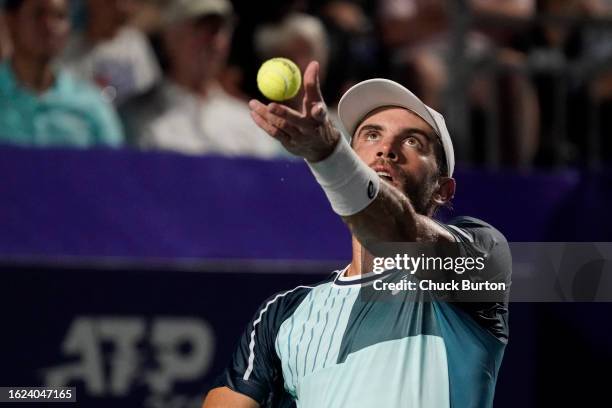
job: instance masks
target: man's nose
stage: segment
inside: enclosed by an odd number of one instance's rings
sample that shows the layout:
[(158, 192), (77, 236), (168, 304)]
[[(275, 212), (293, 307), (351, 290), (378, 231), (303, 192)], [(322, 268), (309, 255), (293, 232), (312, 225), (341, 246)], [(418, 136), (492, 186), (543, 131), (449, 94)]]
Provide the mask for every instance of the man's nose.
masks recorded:
[(397, 159), (397, 155), (394, 151), (393, 147), (389, 144), (385, 144), (381, 146), (376, 155), (377, 157), (384, 158), (394, 161), (398, 160)]

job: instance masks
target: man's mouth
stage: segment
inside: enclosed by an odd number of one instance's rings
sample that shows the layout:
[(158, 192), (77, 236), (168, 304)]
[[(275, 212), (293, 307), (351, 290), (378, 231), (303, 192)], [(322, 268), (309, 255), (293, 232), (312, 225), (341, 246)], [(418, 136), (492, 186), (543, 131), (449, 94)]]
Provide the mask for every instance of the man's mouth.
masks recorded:
[(392, 182), (393, 180), (392, 176), (387, 172), (383, 171), (376, 171), (377, 175), (384, 180), (389, 181), (387, 182)]

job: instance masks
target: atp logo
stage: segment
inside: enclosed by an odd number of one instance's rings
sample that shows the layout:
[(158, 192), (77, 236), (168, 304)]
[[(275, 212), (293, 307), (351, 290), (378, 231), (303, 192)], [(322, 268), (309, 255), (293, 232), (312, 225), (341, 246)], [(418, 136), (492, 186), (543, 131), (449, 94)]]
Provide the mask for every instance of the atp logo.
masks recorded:
[(161, 395), (168, 394), (176, 383), (201, 380), (208, 370), (214, 355), (214, 335), (211, 326), (202, 319), (178, 317), (161, 317), (150, 319), (142, 317), (101, 317), (79, 316), (72, 321), (61, 345), (61, 353), (66, 359), (75, 361), (42, 370), (46, 386), (67, 386), (76, 382), (83, 384), (83, 391), (92, 397), (121, 397), (129, 395), (134, 386), (147, 386), (153, 395)]

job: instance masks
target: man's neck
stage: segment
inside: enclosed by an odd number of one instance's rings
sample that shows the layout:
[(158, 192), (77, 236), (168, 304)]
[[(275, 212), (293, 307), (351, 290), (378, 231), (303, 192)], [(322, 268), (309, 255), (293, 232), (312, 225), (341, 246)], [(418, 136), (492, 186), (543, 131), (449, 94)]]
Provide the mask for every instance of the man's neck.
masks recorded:
[(363, 275), (361, 274), (372, 272), (373, 259), (373, 255), (364, 248), (354, 236), (352, 236), (352, 260), (348, 268), (347, 268), (345, 276), (352, 276)]
[(15, 76), (18, 81), (22, 86), (32, 90), (37, 93), (42, 93), (49, 89), (53, 84), (54, 80), (54, 74), (51, 65), (51, 60), (34, 58), (17, 52), (13, 56), (11, 63)]
[(352, 238), (352, 259), (350, 264), (346, 272), (345, 276), (354, 276), (362, 274), (362, 251), (364, 251), (362, 246), (354, 236)]

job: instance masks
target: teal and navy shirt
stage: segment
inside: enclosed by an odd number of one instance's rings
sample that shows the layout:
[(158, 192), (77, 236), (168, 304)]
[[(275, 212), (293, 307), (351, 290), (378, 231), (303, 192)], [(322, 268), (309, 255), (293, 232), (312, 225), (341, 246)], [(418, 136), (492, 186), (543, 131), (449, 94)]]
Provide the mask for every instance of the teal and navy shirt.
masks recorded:
[[(311, 286), (301, 286), (274, 295), (263, 303), (246, 329), (228, 367), (214, 386), (225, 386), (250, 397), (267, 407), (342, 408), (414, 407), (419, 408), (483, 408), (492, 406), (496, 380), (508, 336), (508, 302), (470, 303), (451, 303), (411, 296), (410, 300), (402, 293), (380, 301), (370, 296), (360, 296), (360, 292), (372, 288), (366, 284), (374, 278), (369, 274), (345, 278), (342, 272), (335, 272), (327, 281)], [(501, 233), (488, 224), (473, 218), (459, 217), (445, 226), (466, 253), (480, 254), (496, 264), (497, 276), (486, 277), (510, 285), (511, 259), (507, 242)]]
[(0, 143), (32, 147), (49, 147), (54, 146), (77, 147), (89, 147), (95, 145), (101, 145), (113, 147), (121, 145), (124, 137), (120, 122), (112, 106), (105, 102), (96, 88), (73, 77), (61, 70), (57, 71), (53, 86), (40, 96), (18, 84), (9, 61), (0, 63)]

